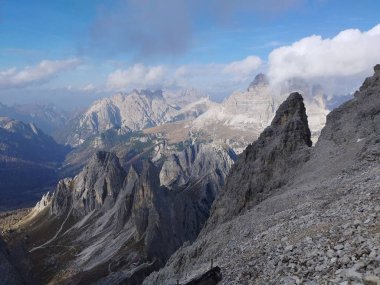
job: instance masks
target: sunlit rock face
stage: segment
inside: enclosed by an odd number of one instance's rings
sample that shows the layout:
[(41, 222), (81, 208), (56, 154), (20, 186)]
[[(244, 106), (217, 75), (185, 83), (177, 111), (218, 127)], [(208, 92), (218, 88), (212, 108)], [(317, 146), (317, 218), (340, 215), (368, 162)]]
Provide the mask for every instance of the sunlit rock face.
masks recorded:
[(247, 90), (242, 92), (235, 92), (225, 99), (222, 104), (211, 109), (200, 116), (194, 121), (194, 126), (199, 128), (208, 126), (214, 124), (220, 124), (234, 128), (250, 131), (251, 130), (261, 130), (269, 124), (274, 115), (275, 109), (275, 105), (267, 79), (264, 74), (258, 74)]
[(71, 121), (66, 131), (67, 135), (65, 142), (74, 146), (81, 145), (90, 137), (104, 132), (111, 129), (117, 129), (121, 134), (136, 131), (170, 122), (181, 120), (193, 119), (207, 110), (213, 103), (201, 93), (194, 90), (190, 89), (177, 93), (172, 93), (160, 90), (154, 91), (147, 90), (133, 91), (129, 93), (120, 93), (111, 97), (104, 98), (94, 102), (86, 111), (75, 119)]

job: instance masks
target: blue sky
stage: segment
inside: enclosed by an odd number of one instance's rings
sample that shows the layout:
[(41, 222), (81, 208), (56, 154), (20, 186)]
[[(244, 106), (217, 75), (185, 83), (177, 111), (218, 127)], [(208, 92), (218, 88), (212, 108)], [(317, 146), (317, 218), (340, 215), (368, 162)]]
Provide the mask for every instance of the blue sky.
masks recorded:
[[(65, 96), (83, 96), (83, 103), (93, 98), (132, 88), (166, 88), (196, 85), (220, 98), (236, 88), (242, 88), (257, 72), (272, 69), (268, 56), (275, 50), (314, 35), (320, 35), (322, 39), (330, 39), (346, 29), (357, 29), (364, 33), (380, 23), (380, 2), (375, 0), (354, 1), (328, 0), (267, 0), (264, 5), (261, 1), (237, 0), (192, 0), (113, 0), (109, 1), (91, 0), (34, 0), (0, 0), (0, 102), (17, 103), (39, 101), (64, 102)], [(186, 69), (185, 76), (177, 80), (179, 68)], [(355, 71), (358, 75), (368, 72), (369, 66)], [(252, 60), (242, 62), (249, 56), (259, 58), (260, 62)], [(226, 67), (234, 62), (242, 63), (233, 69)], [(236, 78), (226, 84), (225, 76)], [(248, 63), (250, 68), (240, 72), (237, 67), (247, 68)], [(223, 69), (228, 70), (222, 74), (214, 74)], [(116, 70), (119, 77), (112, 76)], [(377, 39), (370, 38), (375, 44)]]

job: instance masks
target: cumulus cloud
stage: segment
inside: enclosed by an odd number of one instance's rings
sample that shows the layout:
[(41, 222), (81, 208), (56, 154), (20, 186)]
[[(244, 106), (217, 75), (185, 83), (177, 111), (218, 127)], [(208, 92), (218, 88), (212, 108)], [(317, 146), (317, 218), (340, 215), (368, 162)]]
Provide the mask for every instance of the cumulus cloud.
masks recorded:
[(78, 59), (68, 59), (64, 60), (55, 60), (57, 61), (44, 60), (35, 66), (27, 66), (21, 70), (16, 68), (12, 68), (4, 71), (0, 71), (0, 87), (5, 89), (6, 88), (21, 88), (37, 84), (41, 84), (46, 82), (59, 73), (66, 70), (72, 69), (78, 66), (80, 62)]
[(167, 72), (163, 66), (158, 66), (148, 67), (142, 64), (136, 64), (131, 67), (127, 69), (118, 69), (113, 72), (108, 76), (107, 81), (107, 88), (114, 90), (122, 89), (143, 88), (149, 88), (162, 87), (166, 78)]
[(240, 87), (246, 88), (253, 79), (261, 65), (263, 61), (258, 57), (254, 56), (250, 56), (244, 59), (224, 64), (219, 63), (201, 64), (188, 64), (175, 67), (165, 66), (146, 66), (142, 64), (136, 64), (126, 69), (118, 69), (108, 75), (107, 82), (107, 88), (112, 91), (121, 90), (129, 90), (135, 88), (139, 89), (146, 88), (187, 88), (194, 87), (202, 89), (210, 93), (216, 93), (224, 95)]
[(105, 6), (100, 6), (97, 18), (91, 28), (91, 46), (103, 51), (114, 52), (123, 52), (134, 53), (140, 56), (163, 55), (171, 55), (183, 52), (191, 46), (193, 36), (199, 23), (205, 23), (204, 19), (208, 19), (207, 24), (211, 26), (225, 25), (232, 22), (236, 15), (243, 11), (245, 15), (261, 17), (275, 15), (309, 2), (305, 0), (269, 0), (265, 1), (253, 0), (212, 0), (208, 1), (200, 0), (117, 0), (109, 3)]
[(295, 77), (312, 80), (312, 79), (337, 78), (347, 78), (362, 77), (371, 73), (373, 66), (380, 61), (380, 24), (367, 31), (363, 32), (357, 29), (349, 29), (341, 32), (333, 38), (323, 38), (317, 35), (310, 36), (293, 43), (292, 45), (278, 48), (274, 50), (270, 53), (268, 62), (269, 68), (268, 73), (273, 82), (277, 82)]
[(232, 74), (235, 76), (243, 77), (252, 76), (255, 71), (259, 68), (262, 63), (262, 61), (259, 57), (255, 56), (249, 56), (244, 59), (239, 61), (235, 61), (228, 64), (223, 68), (223, 72), (230, 74)]
[(97, 89), (96, 88), (91, 82), (90, 84), (88, 84), (82, 87), (81, 90), (87, 92), (93, 91)]

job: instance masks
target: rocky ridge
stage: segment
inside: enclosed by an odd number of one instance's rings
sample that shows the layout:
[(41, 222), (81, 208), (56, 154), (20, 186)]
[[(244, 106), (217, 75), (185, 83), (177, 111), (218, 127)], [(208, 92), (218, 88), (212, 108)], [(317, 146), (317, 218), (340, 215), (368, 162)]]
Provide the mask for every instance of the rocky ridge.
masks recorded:
[(207, 223), (213, 227), (217, 224), (233, 218), (235, 216), (245, 210), (249, 209), (264, 200), (279, 188), (287, 183), (289, 179), (289, 170), (305, 160), (305, 154), (307, 160), (307, 154), (308, 148), (312, 145), (305, 108), (302, 96), (298, 93), (293, 93), (279, 107), (273, 120), (270, 126), (266, 128), (255, 142), (247, 147), (245, 151), (241, 154), (238, 161), (232, 168), (228, 176), (226, 184), (223, 188), (217, 201), (213, 206), (213, 210), (211, 218)]
[(174, 121), (181, 120), (192, 119), (207, 110), (213, 103), (206, 98), (200, 98), (198, 93), (193, 94), (190, 90), (182, 94), (187, 98), (160, 90), (155, 91), (145, 90), (135, 90), (127, 94), (121, 93), (108, 98), (101, 99), (93, 103), (87, 110), (72, 121), (65, 133), (68, 137), (61, 136), (60, 140), (73, 146), (78, 146), (93, 136), (104, 132), (113, 129), (119, 130), (121, 134), (132, 132)]
[[(366, 79), (354, 98), (333, 111), (327, 117), (327, 122), (315, 147), (292, 153), (304, 159), (289, 167), (286, 181), (279, 183), (276, 191), (263, 199), (255, 192), (257, 183), (253, 183), (251, 201), (258, 201), (240, 211), (240, 200), (246, 197), (230, 184), (229, 177), (240, 175), (239, 185), (245, 185), (257, 180), (243, 174), (251, 172), (247, 169), (255, 160), (243, 160), (248, 154), (243, 154), (229, 176), (222, 193), (232, 191), (230, 205), (225, 206), (223, 194), (215, 202), (209, 221), (195, 242), (180, 249), (171, 257), (164, 268), (148, 277), (143, 284), (174, 284), (179, 279), (181, 284), (204, 272), (212, 258), (215, 266), (220, 266), (223, 278), (219, 284), (317, 284), (325, 283), (336, 284), (379, 284), (380, 252), (380, 224), (379, 220), (380, 182), (379, 154), (380, 132), (380, 66), (377, 65), (373, 76)], [(277, 141), (277, 148), (299, 141), (307, 148), (310, 142), (305, 135)], [(266, 148), (251, 147), (246, 150), (254, 151), (250, 156), (254, 158), (260, 156), (272, 158)], [(273, 164), (271, 171), (277, 172), (287, 165)], [(264, 158), (256, 167), (263, 169), (269, 164)], [(269, 185), (277, 179), (269, 178)], [(218, 209), (220, 204), (224, 205), (225, 209)]]
[[(115, 154), (107, 152), (98, 152), (77, 176), (60, 181), (53, 193), (45, 195), (23, 222), (21, 228), (28, 232), (31, 256), (36, 262), (36, 272), (43, 272), (39, 277), (42, 282), (70, 283), (91, 282), (98, 279), (99, 284), (114, 284), (121, 281), (139, 285), (151, 271), (163, 266), (172, 253), (185, 242), (194, 240), (208, 218), (211, 205), (235, 158), (232, 151), (225, 147), (193, 146), (192, 149), (199, 149), (191, 163), (197, 165), (197, 171), (188, 176), (185, 168), (178, 176), (187, 177), (177, 184), (171, 184), (168, 189), (160, 179), (160, 169), (148, 160), (143, 163), (141, 171), (136, 171), (132, 165), (128, 171), (124, 170)], [(68, 261), (59, 264), (58, 268), (50, 266), (63, 258)], [(48, 229), (50, 234), (41, 239), (41, 233)], [(211, 165), (206, 163), (207, 158), (213, 158)], [(185, 149), (183, 153), (190, 153), (191, 149)], [(186, 156), (179, 152), (178, 157)], [(67, 252), (66, 247), (72, 248)], [(170, 168), (165, 166), (166, 172)]]

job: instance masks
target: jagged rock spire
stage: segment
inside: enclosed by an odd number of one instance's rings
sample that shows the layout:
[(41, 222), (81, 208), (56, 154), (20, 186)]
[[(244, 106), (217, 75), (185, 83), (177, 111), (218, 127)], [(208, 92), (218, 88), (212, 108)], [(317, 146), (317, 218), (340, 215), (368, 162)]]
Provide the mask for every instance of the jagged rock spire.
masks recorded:
[(225, 186), (222, 190), (219, 198), (214, 204), (212, 213), (207, 225), (212, 226), (216, 223), (226, 221), (234, 217), (242, 211), (255, 205), (270, 195), (278, 188), (287, 183), (290, 177), (288, 170), (291, 167), (297, 165), (300, 161), (305, 159), (304, 155), (299, 154), (312, 145), (305, 107), (302, 96), (298, 93), (292, 93), (280, 106), (270, 126), (265, 129), (258, 139), (253, 144), (249, 145), (239, 158), (238, 162), (233, 166), (227, 178), (227, 182)]

